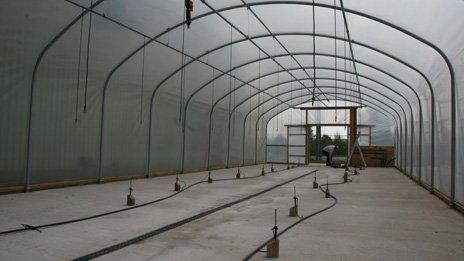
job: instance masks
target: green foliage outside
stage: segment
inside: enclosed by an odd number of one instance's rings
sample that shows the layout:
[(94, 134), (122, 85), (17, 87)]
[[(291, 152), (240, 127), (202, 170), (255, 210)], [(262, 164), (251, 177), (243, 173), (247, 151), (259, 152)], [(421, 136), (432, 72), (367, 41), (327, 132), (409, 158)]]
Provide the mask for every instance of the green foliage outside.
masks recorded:
[[(340, 135), (338, 134), (332, 139), (330, 136), (326, 135), (322, 135), (321, 140), (320, 151), (321, 149), (321, 154), (323, 157), (322, 148), (323, 148), (328, 145), (336, 145), (338, 148), (336, 152), (335, 156), (347, 156), (347, 141), (342, 139)], [(317, 155), (317, 141), (315, 135), (312, 135), (312, 137), (310, 140), (310, 152), (311, 156), (313, 156)]]

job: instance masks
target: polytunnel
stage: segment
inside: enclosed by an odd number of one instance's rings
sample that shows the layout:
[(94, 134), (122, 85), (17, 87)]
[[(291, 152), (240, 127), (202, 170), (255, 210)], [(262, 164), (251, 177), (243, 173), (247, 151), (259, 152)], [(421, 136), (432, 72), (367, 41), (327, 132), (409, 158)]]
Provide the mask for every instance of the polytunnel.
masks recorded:
[[(453, 208), (463, 212), (464, 196), (463, 162), (464, 68), (464, 3), (460, 1), (413, 0), (409, 1), (297, 0), (170, 0), (166, 1), (144, 0), (21, 0), (3, 1), (1, 10), (0, 135), (0, 193), (24, 192), (77, 185), (137, 179), (174, 175), (184, 177), (197, 172), (237, 168), (257, 167), (305, 165), (321, 160), (323, 139), (346, 139), (347, 170), (355, 142), (362, 147), (391, 147), (394, 152), (389, 164)], [(353, 119), (359, 131), (359, 138), (349, 131)]]

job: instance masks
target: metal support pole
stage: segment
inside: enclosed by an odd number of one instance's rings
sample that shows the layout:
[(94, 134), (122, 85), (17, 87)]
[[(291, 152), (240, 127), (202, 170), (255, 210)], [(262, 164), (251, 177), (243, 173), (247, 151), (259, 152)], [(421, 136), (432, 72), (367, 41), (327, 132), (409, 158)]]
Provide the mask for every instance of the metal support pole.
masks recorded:
[(286, 159), (287, 165), (290, 163), (289, 156), (289, 144), (290, 144), (289, 140), (290, 134), (289, 136), (290, 126), (286, 126), (287, 128), (287, 133), (286, 148), (286, 152), (287, 156), (286, 154), (287, 161)]
[(316, 127), (316, 141), (317, 147), (316, 156), (316, 160), (320, 160), (322, 159), (321, 150), (322, 149), (321, 146), (321, 127), (322, 126), (318, 125)]

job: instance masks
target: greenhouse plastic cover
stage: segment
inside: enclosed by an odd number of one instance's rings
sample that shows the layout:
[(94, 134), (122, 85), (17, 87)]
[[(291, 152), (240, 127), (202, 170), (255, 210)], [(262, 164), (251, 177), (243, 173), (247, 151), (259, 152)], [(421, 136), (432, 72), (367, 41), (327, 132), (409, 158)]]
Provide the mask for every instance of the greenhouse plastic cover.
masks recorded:
[[(464, 53), (464, 2), (425, 0), (395, 1), (388, 0), (366, 1), (340, 1), (315, 1), (195, 0), (190, 29), (184, 23), (184, 0), (20, 0), (2, 2), (0, 33), (1, 70), (0, 75), (0, 187), (26, 186), (50, 182), (103, 179), (110, 177), (189, 171), (263, 162), (267, 156), (266, 141), (285, 134), (284, 124), (297, 124), (305, 122), (297, 105), (311, 105), (314, 91), (315, 106), (360, 105), (358, 120), (362, 123), (375, 125), (372, 140), (375, 145), (395, 145), (397, 149), (396, 165), (403, 171), (461, 204), (464, 200), (463, 181), (464, 155), (463, 143)], [(347, 114), (341, 110), (337, 112), (310, 112), (309, 122), (333, 122), (336, 113), (338, 123), (348, 122)]]

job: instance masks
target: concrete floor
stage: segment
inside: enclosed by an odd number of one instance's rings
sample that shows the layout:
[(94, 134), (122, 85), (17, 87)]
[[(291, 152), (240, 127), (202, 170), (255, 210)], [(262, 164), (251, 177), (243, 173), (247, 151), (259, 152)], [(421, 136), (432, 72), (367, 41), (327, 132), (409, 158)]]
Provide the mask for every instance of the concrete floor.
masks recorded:
[[(353, 176), (353, 182), (329, 187), (331, 191), (340, 201), (334, 208), (310, 218), (280, 237), (280, 260), (464, 260), (464, 216), (449, 208), (441, 201), (414, 183), (394, 169), (368, 168), (358, 176)], [(217, 206), (264, 189), (313, 169), (318, 169), (319, 183), (325, 183), (325, 177), (329, 174), (329, 181), (341, 181), (343, 170), (318, 166), (314, 167), (302, 167), (249, 180), (236, 180), (198, 185), (168, 200), (152, 205), (84, 222), (44, 229), (42, 233), (32, 231), (24, 233), (0, 236), (0, 260), (67, 260), (87, 254)], [(293, 203), (293, 185), (300, 197), (300, 214), (305, 215), (331, 205), (332, 199), (325, 199), (320, 190), (312, 189), (312, 175), (232, 207), (100, 258), (106, 260), (240, 260), (272, 235), (274, 207), (278, 209), (278, 225), (281, 230), (298, 219), (288, 217), (288, 209)], [(109, 183), (0, 196), (0, 230), (16, 228), (22, 223), (35, 225), (95, 214), (124, 207), (128, 181)], [(172, 193), (174, 176), (136, 180), (134, 184), (136, 200), (141, 203)], [(189, 184), (206, 177), (206, 172), (185, 174), (182, 178)], [(213, 178), (234, 177), (236, 169), (213, 171)], [(260, 174), (260, 166), (252, 166), (241, 169), (244, 176)], [(253, 259), (264, 259), (265, 254), (259, 252)], [(284, 166), (275, 166), (280, 170)]]

